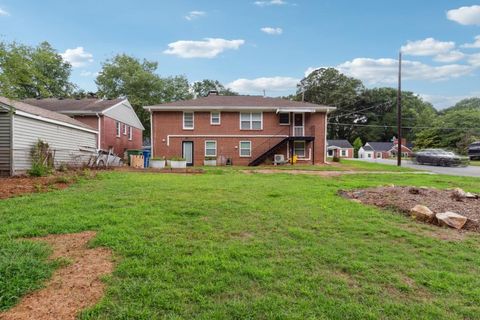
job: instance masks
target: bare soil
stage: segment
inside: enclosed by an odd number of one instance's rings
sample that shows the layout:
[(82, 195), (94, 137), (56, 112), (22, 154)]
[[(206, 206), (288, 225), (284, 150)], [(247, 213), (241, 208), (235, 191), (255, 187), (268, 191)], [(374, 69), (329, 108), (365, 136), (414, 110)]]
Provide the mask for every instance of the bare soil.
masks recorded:
[(431, 188), (401, 187), (396, 186), (394, 187), (380, 187), (349, 191), (340, 191), (340, 194), (345, 197), (362, 203), (376, 206), (382, 208), (388, 208), (393, 209), (407, 215), (409, 215), (411, 209), (417, 204), (426, 206), (435, 213), (439, 213), (449, 211), (457, 213), (469, 218), (463, 229), (480, 232), (480, 198), (465, 198), (458, 200), (452, 198), (453, 190), (443, 190)]
[(60, 319), (64, 320), (75, 319), (80, 311), (98, 302), (103, 295), (105, 286), (100, 278), (112, 272), (113, 268), (112, 255), (111, 251), (105, 248), (87, 248), (88, 242), (95, 237), (95, 232), (83, 232), (75, 234), (51, 235), (44, 237), (31, 240), (46, 242), (53, 247), (53, 253), (50, 259), (64, 258), (71, 263), (57, 270), (44, 288), (26, 295), (18, 304), (9, 310), (0, 314), (0, 320), (39, 320)]

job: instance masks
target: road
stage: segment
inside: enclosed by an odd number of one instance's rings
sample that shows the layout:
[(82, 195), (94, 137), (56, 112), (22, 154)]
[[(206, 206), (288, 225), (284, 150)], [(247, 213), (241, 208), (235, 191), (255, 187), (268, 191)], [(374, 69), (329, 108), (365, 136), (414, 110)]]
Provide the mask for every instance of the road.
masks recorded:
[[(421, 165), (415, 164), (411, 161), (407, 160), (402, 160), (402, 166), (405, 167), (421, 170), (428, 171), (439, 174), (454, 175), (459, 176), (480, 177), (480, 166), (456, 167), (445, 167), (425, 165)], [(396, 165), (396, 160), (390, 159), (376, 159), (372, 160), (366, 159), (354, 159), (352, 160), (364, 161), (394, 165)]]

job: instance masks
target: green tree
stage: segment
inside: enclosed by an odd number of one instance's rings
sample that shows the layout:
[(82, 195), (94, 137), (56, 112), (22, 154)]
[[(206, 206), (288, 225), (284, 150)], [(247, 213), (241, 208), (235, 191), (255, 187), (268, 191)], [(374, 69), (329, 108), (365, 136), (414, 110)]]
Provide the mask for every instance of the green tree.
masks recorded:
[(358, 153), (359, 149), (363, 146), (363, 143), (360, 137), (358, 137), (354, 140), (353, 144), (354, 150), (354, 157), (357, 158), (358, 158)]
[(303, 100), (307, 102), (332, 106), (337, 107), (336, 111), (329, 115), (328, 137), (334, 139), (349, 139), (352, 135), (353, 127), (344, 124), (353, 124), (356, 118), (355, 111), (358, 108), (360, 100), (359, 98), (365, 88), (360, 80), (350, 77), (344, 75), (334, 68), (321, 68), (314, 71), (304, 78), (297, 87), (296, 100)]
[(33, 47), (16, 43), (10, 43), (0, 42), (0, 95), (18, 99), (44, 97), (65, 97), (70, 95), (74, 90), (76, 86), (69, 81), (71, 71), (71, 65), (62, 58), (48, 42), (43, 42), (37, 46)]
[(150, 127), (149, 114), (142, 108), (145, 106), (186, 99), (191, 98), (188, 81), (184, 76), (179, 76), (163, 78), (155, 73), (158, 66), (158, 62), (143, 60), (124, 54), (119, 54), (103, 63), (101, 71), (96, 79), (96, 83), (98, 87), (98, 95), (109, 98), (127, 97), (135, 110), (146, 129), (144, 134), (148, 136), (150, 131)]
[(217, 92), (221, 95), (228, 96), (232, 96), (237, 95), (239, 94), (235, 92), (228, 88), (227, 88), (217, 80), (204, 79), (204, 80), (192, 83), (192, 91), (198, 96), (204, 97), (208, 95), (208, 93), (212, 90), (219, 91)]

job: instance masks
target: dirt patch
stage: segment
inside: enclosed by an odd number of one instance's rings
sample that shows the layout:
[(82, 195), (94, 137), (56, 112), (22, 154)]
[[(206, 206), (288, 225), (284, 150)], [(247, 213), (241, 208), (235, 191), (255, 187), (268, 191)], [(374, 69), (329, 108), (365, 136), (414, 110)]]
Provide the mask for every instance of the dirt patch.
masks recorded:
[(32, 240), (45, 242), (53, 247), (53, 253), (50, 259), (63, 258), (70, 262), (68, 265), (57, 270), (44, 288), (27, 295), (21, 299), (20, 303), (4, 313), (0, 313), (0, 320), (20, 320), (33, 319), (37, 320), (58, 319), (75, 319), (79, 311), (95, 304), (103, 295), (105, 285), (99, 278), (110, 273), (113, 269), (112, 255), (110, 250), (103, 248), (88, 249), (87, 245), (90, 240), (95, 237), (95, 232), (83, 232), (78, 234), (50, 235), (46, 237), (32, 239)]
[(0, 177), (0, 199), (4, 199), (26, 194), (44, 192), (55, 190), (61, 190), (66, 188), (77, 181), (80, 175), (87, 178), (94, 178), (96, 175), (96, 171), (87, 170), (89, 171), (79, 171), (57, 172), (55, 174), (43, 177), (13, 176), (15, 177)]
[(463, 229), (480, 232), (480, 199), (470, 198), (465, 198), (458, 200), (452, 198), (453, 190), (443, 190), (431, 188), (393, 187), (379, 187), (360, 190), (348, 191), (340, 191), (340, 195), (362, 203), (376, 206), (382, 208), (392, 208), (409, 216), (410, 210), (417, 204), (426, 206), (435, 213), (439, 213), (449, 211), (457, 213), (469, 218)]

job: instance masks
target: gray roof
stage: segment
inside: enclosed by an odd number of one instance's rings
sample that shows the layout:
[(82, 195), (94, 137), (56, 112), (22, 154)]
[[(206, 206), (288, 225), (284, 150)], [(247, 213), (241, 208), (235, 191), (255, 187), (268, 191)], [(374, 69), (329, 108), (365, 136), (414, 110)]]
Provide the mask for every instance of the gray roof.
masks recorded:
[(364, 147), (363, 145), (363, 149), (366, 151), (374, 151), (369, 145), (365, 145)]
[(65, 112), (81, 114), (84, 113), (86, 114), (91, 113), (101, 112), (125, 100), (125, 98), (109, 99), (86, 98), (80, 99), (68, 99), (48, 98), (43, 99), (28, 99), (22, 100), (26, 103), (46, 109), (57, 112)]
[(388, 151), (392, 149), (394, 144), (392, 143), (394, 142), (367, 142), (367, 144), (371, 146), (374, 151)]
[(331, 108), (333, 107), (326, 106), (305, 102), (294, 101), (280, 98), (276, 98), (259, 96), (240, 95), (236, 96), (209, 95), (209, 96), (188, 100), (183, 100), (156, 105), (155, 107), (256, 107), (254, 106), (263, 107), (277, 107), (308, 108), (316, 108), (320, 107)]
[(335, 146), (341, 148), (353, 148), (353, 147), (348, 140), (327, 140), (328, 147), (329, 146)]
[(0, 103), (7, 106), (12, 107), (17, 110), (44, 118), (61, 122), (83, 128), (96, 131), (95, 129), (81, 122), (62, 114), (44, 109), (39, 107), (35, 106), (22, 102), (9, 99), (5, 97), (0, 96)]

